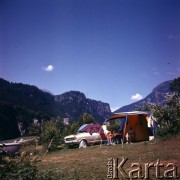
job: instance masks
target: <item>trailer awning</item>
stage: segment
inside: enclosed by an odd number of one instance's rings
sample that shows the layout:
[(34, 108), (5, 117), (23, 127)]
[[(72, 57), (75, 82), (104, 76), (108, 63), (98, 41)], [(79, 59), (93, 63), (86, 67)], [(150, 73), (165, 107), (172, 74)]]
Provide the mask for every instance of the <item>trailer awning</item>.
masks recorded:
[(135, 116), (140, 115), (147, 115), (150, 113), (143, 111), (133, 111), (131, 112), (125, 112), (115, 113), (109, 118), (105, 120), (105, 122), (113, 120), (119, 118), (124, 118), (128, 116), (130, 116), (137, 115)]

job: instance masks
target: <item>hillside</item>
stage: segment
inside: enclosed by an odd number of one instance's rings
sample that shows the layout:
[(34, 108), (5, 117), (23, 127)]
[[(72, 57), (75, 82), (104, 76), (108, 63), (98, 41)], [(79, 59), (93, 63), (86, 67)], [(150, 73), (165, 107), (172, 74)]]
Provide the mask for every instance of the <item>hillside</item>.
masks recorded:
[(38, 87), (20, 83), (11, 83), (3, 79), (0, 79), (0, 140), (4, 139), (17, 137), (19, 135), (18, 124), (20, 121), (26, 129), (35, 117), (36, 118), (41, 121), (42, 120), (50, 119), (52, 117), (68, 118), (71, 121), (77, 120), (83, 113), (88, 113), (92, 115), (99, 123), (103, 122), (111, 113), (109, 104), (94, 100), (87, 99), (83, 93), (76, 91), (72, 91), (64, 93), (61, 95), (53, 95), (49, 93), (39, 89)]
[(124, 106), (115, 111), (114, 113), (130, 111), (136, 110), (134, 109), (138, 106), (143, 106), (144, 103), (162, 104), (163, 104), (163, 101), (164, 103), (166, 93), (170, 93), (171, 92), (170, 89), (170, 83), (174, 82), (171, 79), (170, 81), (166, 81), (160, 84), (152, 90), (152, 92), (147, 96), (143, 99), (134, 103)]
[(18, 123), (23, 123), (24, 128), (28, 127), (28, 126), (32, 121), (34, 118), (38, 118), (39, 120), (44, 119), (48, 119), (52, 116), (54, 116), (61, 113), (60, 109), (58, 109), (58, 104), (54, 101), (54, 97), (48, 93), (42, 92), (41, 90), (34, 86), (27, 85), (20, 83), (11, 83), (3, 79), (0, 79), (0, 140), (3, 139), (12, 138), (16, 137), (20, 135), (18, 128)]
[(35, 86), (19, 83), (11, 83), (3, 79), (0, 79), (0, 102), (18, 106), (37, 112), (42, 112), (45, 114), (50, 115), (54, 115), (60, 113), (57, 111), (56, 113), (57, 108), (55, 108), (56, 104), (55, 103), (54, 98), (51, 94), (44, 92)]

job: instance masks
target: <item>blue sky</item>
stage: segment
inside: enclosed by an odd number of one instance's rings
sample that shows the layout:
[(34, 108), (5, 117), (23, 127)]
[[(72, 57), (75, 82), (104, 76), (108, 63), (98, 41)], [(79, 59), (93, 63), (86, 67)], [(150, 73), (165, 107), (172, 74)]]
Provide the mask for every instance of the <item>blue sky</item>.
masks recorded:
[(20, 82), (37, 86), (50, 91), (54, 94), (60, 94), (72, 90), (77, 90), (83, 92), (89, 98), (109, 103), (112, 110), (134, 102), (139, 99), (146, 97), (159, 83), (176, 78), (180, 76), (180, 1), (176, 0), (0, 0), (0, 77), (12, 82)]

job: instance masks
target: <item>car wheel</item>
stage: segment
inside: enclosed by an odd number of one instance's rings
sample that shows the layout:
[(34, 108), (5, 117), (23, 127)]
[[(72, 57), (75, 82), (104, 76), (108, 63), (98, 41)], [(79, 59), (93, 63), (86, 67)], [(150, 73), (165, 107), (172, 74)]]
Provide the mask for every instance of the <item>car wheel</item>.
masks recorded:
[(81, 140), (80, 145), (79, 143), (79, 148), (86, 148), (87, 146), (87, 141), (85, 140)]

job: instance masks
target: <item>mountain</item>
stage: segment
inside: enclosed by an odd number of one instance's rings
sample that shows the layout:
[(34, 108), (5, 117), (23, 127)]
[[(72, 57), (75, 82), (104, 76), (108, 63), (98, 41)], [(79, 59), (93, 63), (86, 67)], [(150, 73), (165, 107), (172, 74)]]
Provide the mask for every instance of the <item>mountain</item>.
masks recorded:
[(109, 104), (99, 101), (93, 100), (86, 98), (84, 94), (78, 91), (69, 91), (71, 92), (67, 92), (60, 95), (56, 95), (55, 97), (55, 101), (59, 103), (61, 107), (64, 111), (65, 112), (65, 116), (69, 118), (70, 119), (77, 119), (79, 118), (81, 114), (86, 113), (84, 112), (91, 114), (97, 121), (101, 123), (104, 122), (105, 119), (111, 115), (111, 112)]
[(53, 96), (50, 94), (41, 90), (35, 86), (19, 83), (11, 83), (3, 79), (0, 79), (0, 103), (4, 103), (13, 105), (21, 107), (27, 109), (37, 112), (43, 112), (43, 113), (51, 116), (59, 113), (55, 107), (57, 107), (57, 103), (54, 100), (54, 96)]
[(54, 94), (50, 91), (46, 89), (39, 89), (42, 91), (50, 94), (54, 96)]
[[(42, 90), (35, 86), (19, 83), (12, 83), (0, 78), (0, 139), (6, 139), (13, 138), (19, 136), (18, 123), (23, 123), (24, 127), (27, 128), (34, 118), (41, 120), (47, 120), (53, 117), (68, 118), (71, 122), (75, 121), (79, 119), (83, 113), (87, 113), (92, 115), (97, 122), (102, 123), (107, 118), (112, 115), (109, 104), (99, 101), (94, 100), (87, 98), (82, 92), (76, 91), (72, 91), (66, 92), (60, 95), (54, 95), (46, 90)], [(147, 103), (162, 104), (164, 100), (165, 95), (170, 92), (170, 83), (173, 81), (166, 81), (155, 87), (151, 93), (144, 99), (139, 101), (123, 107), (114, 112), (133, 111), (138, 106), (143, 106), (143, 104)]]
[(54, 95), (46, 90), (41, 90), (35, 86), (19, 83), (12, 83), (0, 78), (0, 140), (5, 139), (17, 137), (19, 134), (18, 123), (22, 123), (26, 129), (34, 118), (41, 120), (49, 119), (52, 117), (69, 118), (70, 121), (78, 120), (83, 113), (89, 113), (94, 117), (97, 122), (102, 123), (107, 117), (111, 115), (110, 107), (109, 104), (99, 101), (93, 100), (86, 98), (84, 94), (80, 92), (76, 91), (72, 91), (64, 93), (60, 95)]
[(0, 140), (3, 139), (13, 138), (19, 136), (19, 130), (18, 125), (21, 121), (21, 124), (22, 122), (24, 127), (28, 127), (34, 118), (43, 119), (48, 119), (53, 116), (57, 115), (61, 113), (61, 111), (58, 107), (58, 103), (54, 102), (54, 97), (48, 93), (45, 93), (35, 86), (28, 85), (20, 83), (11, 83), (3, 79), (0, 79)]
[(172, 80), (168, 81), (166, 81), (160, 84), (152, 90), (152, 92), (147, 96), (143, 99), (134, 103), (124, 106), (120, 108), (115, 111), (114, 112), (114, 113), (123, 112), (131, 111), (136, 110), (137, 105), (138, 106), (142, 106), (146, 103), (159, 104), (163, 104), (165, 99), (165, 95), (168, 93), (171, 93), (170, 88), (170, 84), (174, 81)]

